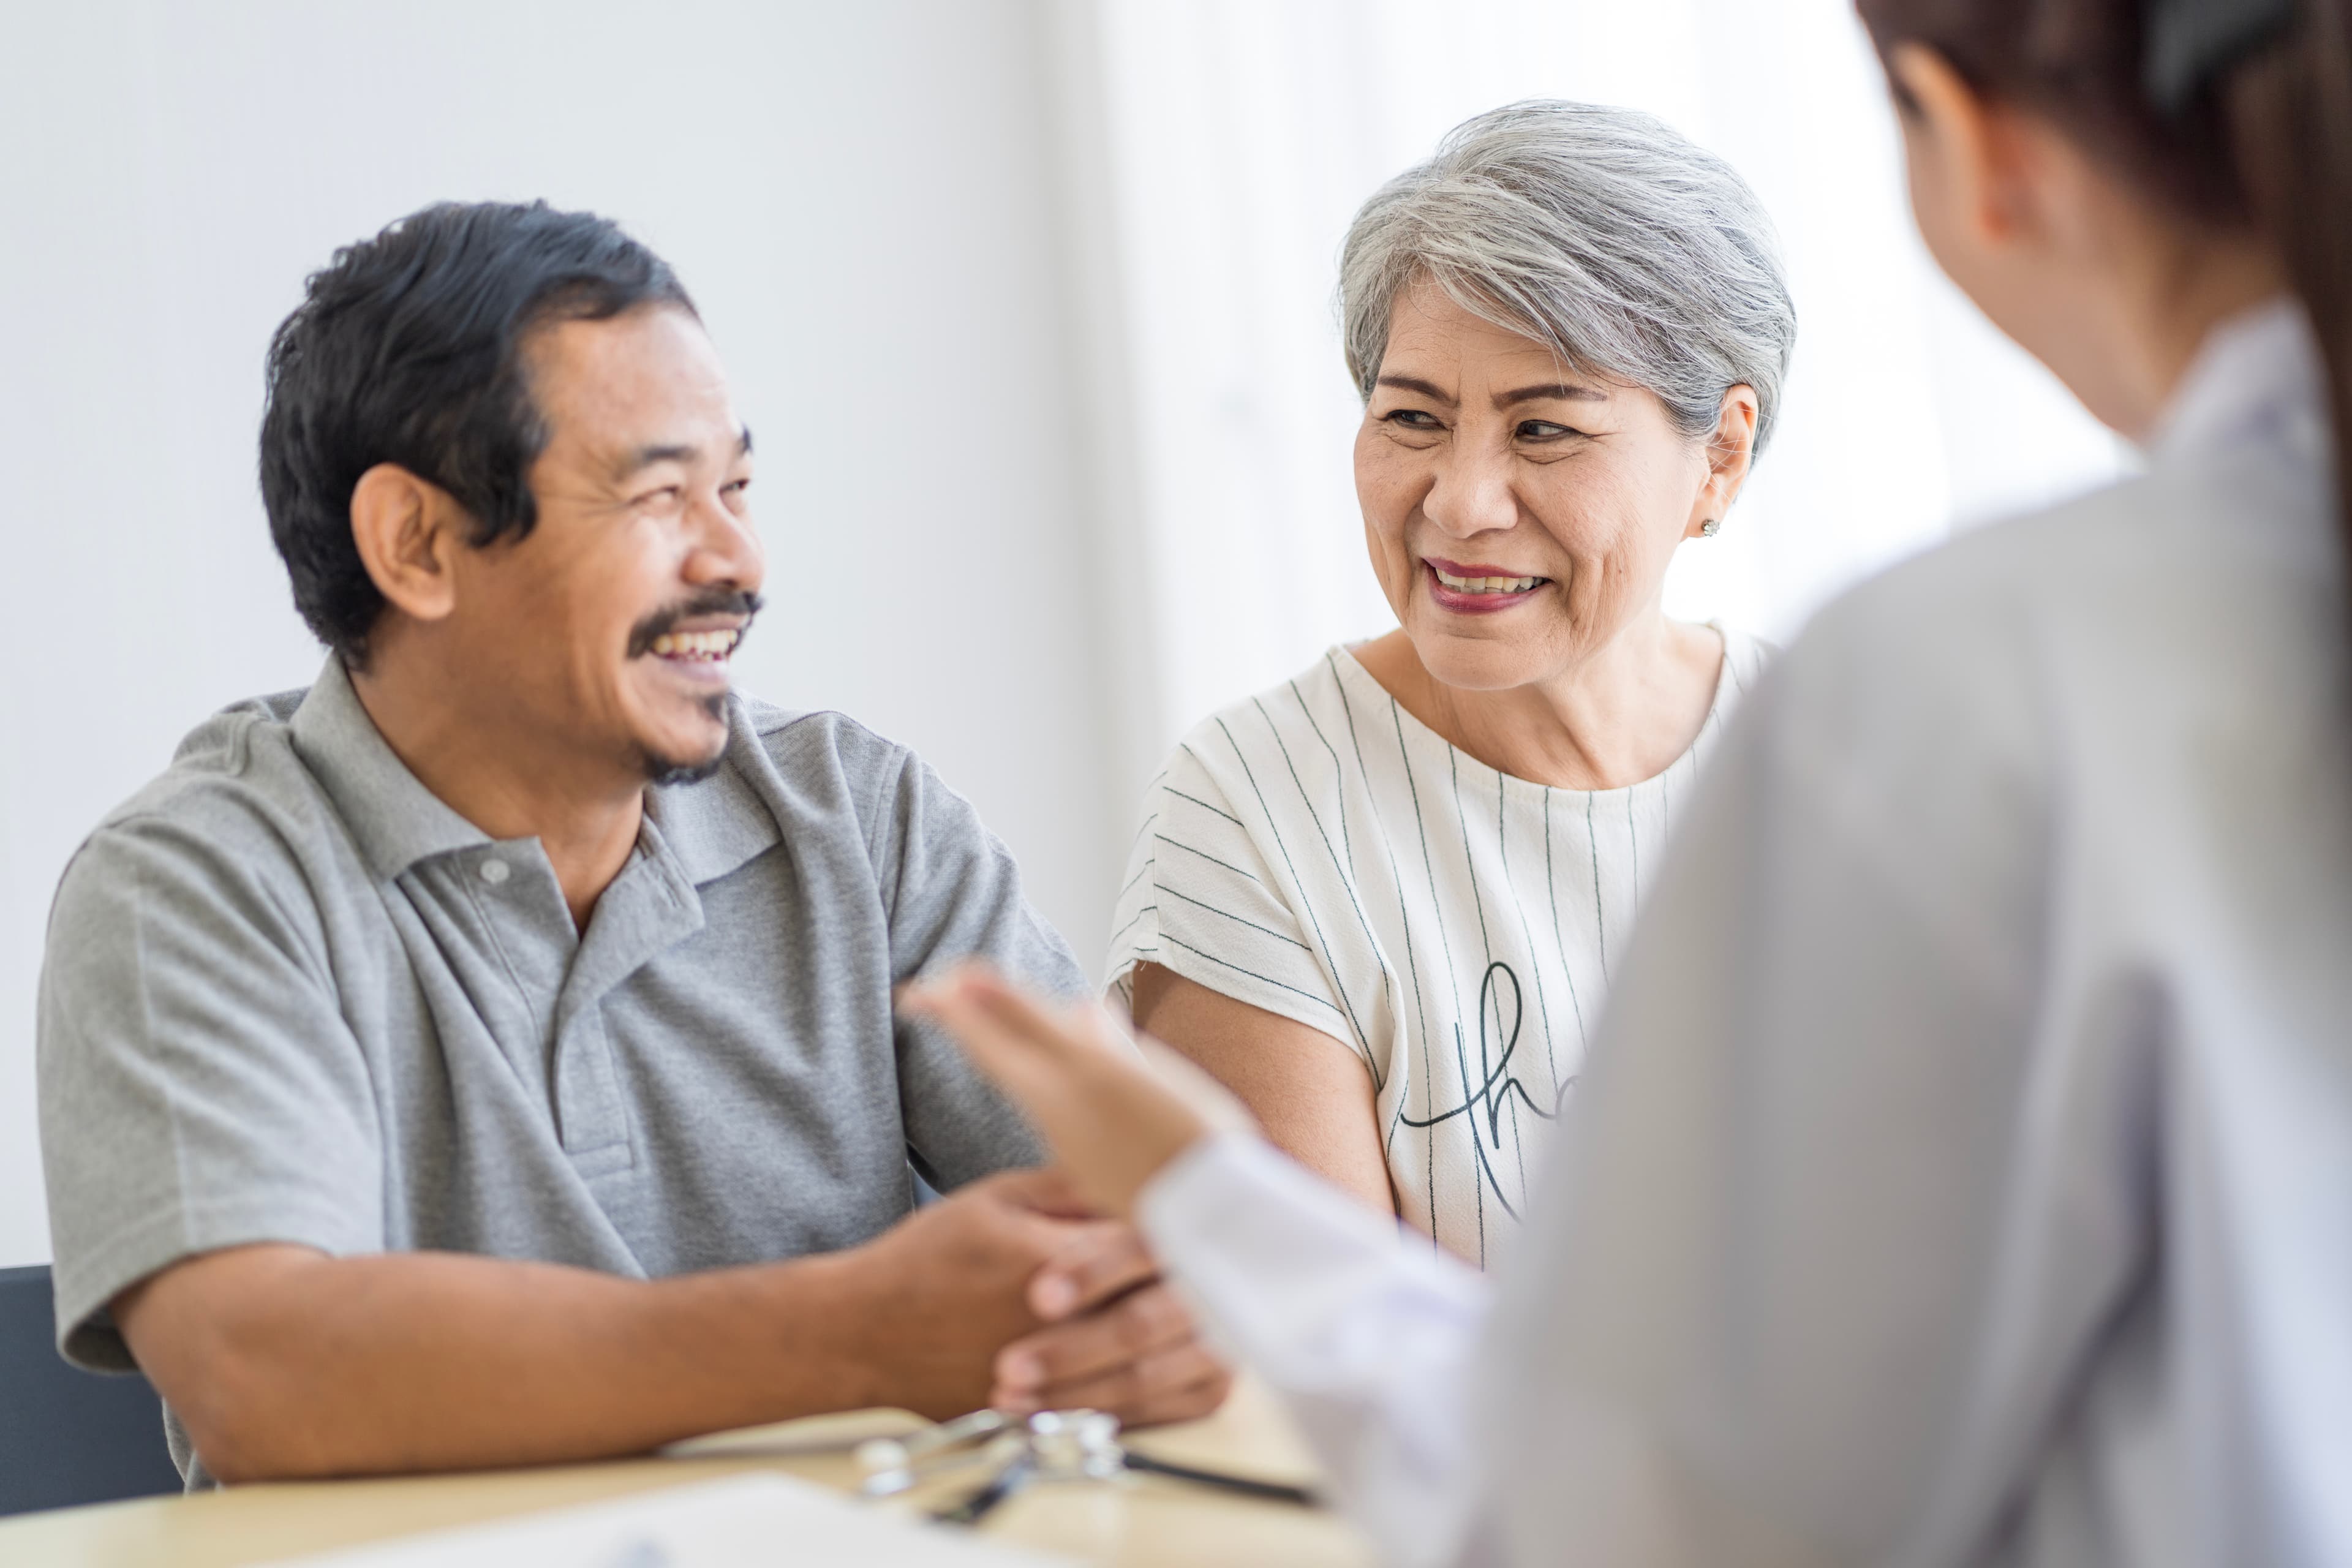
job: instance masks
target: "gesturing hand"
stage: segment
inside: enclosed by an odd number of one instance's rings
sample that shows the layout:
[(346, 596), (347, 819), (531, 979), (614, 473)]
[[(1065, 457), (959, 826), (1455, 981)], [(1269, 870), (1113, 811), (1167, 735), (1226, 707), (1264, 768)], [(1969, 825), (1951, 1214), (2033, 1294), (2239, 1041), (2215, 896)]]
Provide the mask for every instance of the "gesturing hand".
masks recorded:
[(1118, 1026), (1098, 1005), (1054, 1008), (1025, 996), (981, 963), (959, 964), (937, 979), (913, 983), (899, 992), (899, 1009), (943, 1026), (1035, 1123), (1085, 1203), (1108, 1215), (1127, 1215), (1141, 1188), (1179, 1154), (1220, 1124), (1248, 1125), (1247, 1114), (1219, 1086), (1163, 1047), (1153, 1058), (1160, 1077), (1137, 1061)]

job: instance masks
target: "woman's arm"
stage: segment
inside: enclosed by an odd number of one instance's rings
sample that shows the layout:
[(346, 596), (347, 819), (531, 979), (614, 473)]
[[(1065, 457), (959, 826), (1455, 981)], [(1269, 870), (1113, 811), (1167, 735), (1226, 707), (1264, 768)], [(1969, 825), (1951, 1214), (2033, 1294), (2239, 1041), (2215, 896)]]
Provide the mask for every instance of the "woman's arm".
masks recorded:
[(1215, 992), (1157, 963), (1137, 963), (1132, 975), (1134, 1024), (1198, 1064), (1242, 1100), (1273, 1144), (1334, 1185), (1386, 1215), (1398, 1212), (1382, 1151), (1371, 1076), (1360, 1057), (1328, 1034)]

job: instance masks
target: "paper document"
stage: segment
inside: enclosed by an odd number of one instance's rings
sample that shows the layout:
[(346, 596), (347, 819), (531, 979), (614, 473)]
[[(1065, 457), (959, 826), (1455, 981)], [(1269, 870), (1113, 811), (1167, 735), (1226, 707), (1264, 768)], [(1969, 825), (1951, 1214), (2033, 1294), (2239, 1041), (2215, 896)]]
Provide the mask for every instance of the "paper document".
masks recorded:
[(597, 1504), (548, 1511), (277, 1563), (271, 1568), (1070, 1568), (1070, 1560), (1009, 1547), (956, 1530), (866, 1507), (823, 1487), (778, 1475), (756, 1475), (670, 1488)]

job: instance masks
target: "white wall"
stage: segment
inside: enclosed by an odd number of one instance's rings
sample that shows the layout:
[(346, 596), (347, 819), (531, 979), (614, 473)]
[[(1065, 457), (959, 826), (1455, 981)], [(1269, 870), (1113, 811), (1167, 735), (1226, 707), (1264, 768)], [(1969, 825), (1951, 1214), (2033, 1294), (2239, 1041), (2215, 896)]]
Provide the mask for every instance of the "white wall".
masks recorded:
[(320, 657), (290, 609), (251, 479), (266, 337), (333, 247), (436, 197), (540, 197), (617, 216), (675, 263), (698, 298), (760, 443), (759, 516), (771, 550), (771, 607), (740, 659), (745, 688), (795, 705), (840, 707), (923, 752), (1013, 845), (1041, 905), (1092, 962), (1102, 938), (1125, 809), (1105, 783), (1093, 547), (1065, 457), (1075, 416), (1035, 14), (1023, 0), (673, 0), (666, 5), (438, 0), (392, 5), (7, 0), (0, 62), (0, 1267), (47, 1258), (32, 1101), (33, 995), (48, 894), (70, 849), (105, 809), (161, 769), (180, 734), (226, 700), (308, 682)]

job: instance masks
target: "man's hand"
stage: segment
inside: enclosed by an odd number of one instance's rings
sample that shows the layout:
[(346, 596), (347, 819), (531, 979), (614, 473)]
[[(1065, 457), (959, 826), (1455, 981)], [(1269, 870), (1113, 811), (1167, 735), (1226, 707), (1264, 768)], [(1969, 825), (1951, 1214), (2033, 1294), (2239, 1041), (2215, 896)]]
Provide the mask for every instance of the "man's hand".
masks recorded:
[(1163, 1284), (1133, 1231), (1124, 1224), (1084, 1217), (1063, 1177), (1052, 1171), (1009, 1173), (973, 1183), (915, 1215), (861, 1250), (860, 1268), (874, 1269), (860, 1353), (876, 1370), (872, 1399), (940, 1419), (990, 1405), (1020, 1411), (1082, 1405), (1111, 1411), (1130, 1426), (1192, 1418), (1213, 1411), (1229, 1388), (1230, 1375), (1198, 1342), (1189, 1315)]
[(1092, 1227), (1092, 1234), (1075, 1237), (1029, 1281), (1027, 1303), (1046, 1326), (1007, 1345), (995, 1358), (995, 1383), (989, 1404), (1011, 1411), (1087, 1407), (1113, 1412), (1129, 1427), (1198, 1418), (1215, 1411), (1230, 1391), (1233, 1373), (1202, 1343), (1191, 1314), (1163, 1280), (1135, 1233), (1125, 1226)]
[(986, 1405), (995, 1352), (1045, 1321), (1030, 1304), (1027, 1287), (1042, 1268), (1070, 1246), (1121, 1227), (1084, 1215), (1060, 1175), (1049, 1171), (1016, 1171), (973, 1181), (911, 1215), (876, 1239), (838, 1257), (855, 1278), (852, 1357), (865, 1371), (860, 1403), (900, 1406), (939, 1420)]

